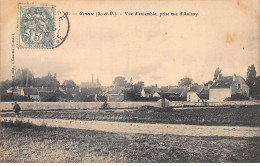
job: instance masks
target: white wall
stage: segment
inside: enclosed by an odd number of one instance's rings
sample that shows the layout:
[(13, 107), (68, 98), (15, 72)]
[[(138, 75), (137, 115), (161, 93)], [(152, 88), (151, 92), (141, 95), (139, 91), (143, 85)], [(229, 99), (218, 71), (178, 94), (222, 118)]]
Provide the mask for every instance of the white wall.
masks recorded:
[(231, 89), (229, 88), (219, 88), (217, 89), (210, 89), (209, 94), (209, 101), (224, 101), (227, 97), (231, 97)]
[(187, 101), (196, 102), (199, 100), (200, 100), (200, 99), (196, 93), (197, 92), (188, 92), (187, 95)]
[(159, 93), (155, 92), (153, 95), (153, 97), (160, 97)]

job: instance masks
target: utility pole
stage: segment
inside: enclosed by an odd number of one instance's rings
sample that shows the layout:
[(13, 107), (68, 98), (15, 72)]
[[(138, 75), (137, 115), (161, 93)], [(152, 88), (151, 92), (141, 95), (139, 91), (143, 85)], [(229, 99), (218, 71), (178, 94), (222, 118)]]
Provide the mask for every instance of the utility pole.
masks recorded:
[(28, 87), (28, 70), (27, 72), (26, 83), (26, 87)]

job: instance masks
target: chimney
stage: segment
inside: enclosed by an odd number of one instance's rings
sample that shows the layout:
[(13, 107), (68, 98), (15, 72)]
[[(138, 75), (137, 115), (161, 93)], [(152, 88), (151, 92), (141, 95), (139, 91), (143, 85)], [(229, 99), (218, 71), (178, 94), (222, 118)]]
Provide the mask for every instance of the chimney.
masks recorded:
[(233, 83), (236, 79), (236, 74), (234, 72), (233, 79)]
[(208, 90), (211, 86), (212, 85), (208, 83)]

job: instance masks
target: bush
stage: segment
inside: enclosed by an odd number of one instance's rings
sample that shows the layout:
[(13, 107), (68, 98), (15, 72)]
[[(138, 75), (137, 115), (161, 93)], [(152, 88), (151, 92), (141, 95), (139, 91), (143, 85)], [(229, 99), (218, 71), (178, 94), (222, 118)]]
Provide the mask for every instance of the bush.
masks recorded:
[(107, 97), (105, 96), (97, 95), (97, 101), (99, 101), (103, 102), (107, 100)]
[(245, 100), (249, 100), (249, 98), (242, 94), (237, 93), (237, 94), (232, 95), (231, 97), (227, 97), (224, 101), (238, 101)]
[(19, 120), (13, 121), (12, 120), (6, 121), (5, 120), (1, 122), (1, 126), (4, 127), (8, 127), (13, 128), (18, 131), (21, 131), (22, 129), (35, 127), (36, 125), (33, 124), (29, 122), (23, 122)]
[(82, 102), (94, 102), (95, 100), (95, 95), (90, 95), (86, 93), (77, 93), (74, 99), (75, 101)]
[(0, 101), (6, 101), (4, 102), (11, 101), (34, 101), (30, 98), (25, 96), (16, 95), (9, 93), (2, 93), (0, 97)]
[(46, 102), (54, 102), (58, 101), (59, 97), (61, 96), (60, 93), (56, 92), (42, 92), (41, 91), (40, 96), (41, 101)]

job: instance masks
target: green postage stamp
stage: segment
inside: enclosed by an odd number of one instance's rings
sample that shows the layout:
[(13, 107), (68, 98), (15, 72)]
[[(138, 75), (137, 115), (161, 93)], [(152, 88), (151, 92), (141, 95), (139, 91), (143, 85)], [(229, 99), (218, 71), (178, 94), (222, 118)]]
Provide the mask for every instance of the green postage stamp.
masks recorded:
[(54, 32), (54, 16), (55, 8), (52, 6), (30, 6), (26, 5), (28, 6), (20, 6), (19, 11), (19, 44), (18, 42), (19, 48), (33, 48), (46, 49), (53, 48)]

